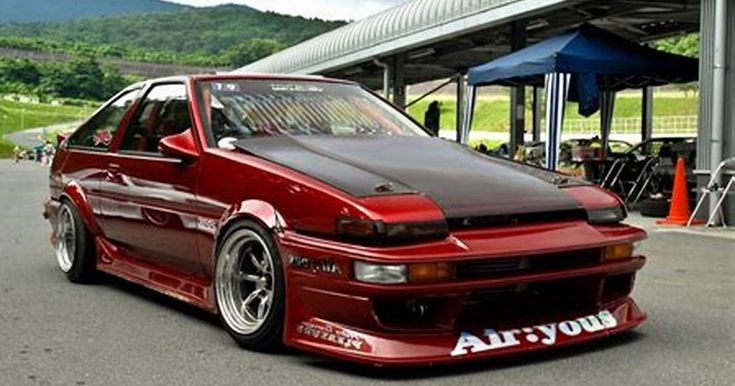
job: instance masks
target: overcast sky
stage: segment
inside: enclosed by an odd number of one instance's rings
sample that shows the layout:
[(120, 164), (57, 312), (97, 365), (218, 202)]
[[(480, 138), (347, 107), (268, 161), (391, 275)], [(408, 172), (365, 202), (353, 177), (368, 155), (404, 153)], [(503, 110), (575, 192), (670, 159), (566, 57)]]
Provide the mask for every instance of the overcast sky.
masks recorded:
[(317, 17), (330, 20), (357, 20), (371, 15), (406, 1), (407, 0), (167, 0), (173, 2), (196, 6), (209, 6), (228, 3), (235, 3), (247, 5), (260, 10), (267, 10), (285, 14), (298, 15), (309, 17)]

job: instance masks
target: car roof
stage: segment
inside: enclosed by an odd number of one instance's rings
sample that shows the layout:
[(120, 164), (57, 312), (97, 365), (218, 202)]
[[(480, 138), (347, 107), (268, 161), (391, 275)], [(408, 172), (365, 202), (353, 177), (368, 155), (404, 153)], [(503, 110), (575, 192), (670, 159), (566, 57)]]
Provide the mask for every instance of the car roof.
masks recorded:
[(195, 74), (155, 78), (135, 83), (127, 88), (133, 88), (155, 83), (183, 82), (190, 81), (227, 80), (245, 80), (249, 79), (270, 80), (282, 80), (305, 81), (326, 82), (331, 83), (352, 84), (356, 85), (357, 83), (345, 80), (312, 75), (290, 74), (276, 74), (254, 73), (216, 73), (214, 74)]

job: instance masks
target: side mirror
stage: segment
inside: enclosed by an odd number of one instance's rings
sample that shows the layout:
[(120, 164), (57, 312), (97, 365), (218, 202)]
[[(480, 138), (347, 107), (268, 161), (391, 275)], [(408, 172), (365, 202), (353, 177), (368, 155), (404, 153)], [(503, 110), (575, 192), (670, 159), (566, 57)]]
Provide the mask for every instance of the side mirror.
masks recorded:
[(190, 128), (181, 133), (164, 137), (159, 141), (158, 150), (166, 157), (180, 159), (185, 162), (195, 162), (199, 157), (199, 153), (196, 144), (192, 129)]

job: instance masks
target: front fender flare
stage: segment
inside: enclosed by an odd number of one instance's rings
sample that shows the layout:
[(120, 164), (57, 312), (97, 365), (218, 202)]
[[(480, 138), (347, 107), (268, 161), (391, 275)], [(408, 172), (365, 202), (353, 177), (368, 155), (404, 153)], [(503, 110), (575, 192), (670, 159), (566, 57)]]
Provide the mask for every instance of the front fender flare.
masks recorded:
[(285, 221), (278, 211), (270, 203), (260, 200), (246, 200), (228, 208), (220, 219), (219, 224), (215, 232), (214, 237), (217, 247), (222, 236), (233, 223), (239, 220), (250, 220), (256, 222), (273, 233), (280, 233), (286, 226)]

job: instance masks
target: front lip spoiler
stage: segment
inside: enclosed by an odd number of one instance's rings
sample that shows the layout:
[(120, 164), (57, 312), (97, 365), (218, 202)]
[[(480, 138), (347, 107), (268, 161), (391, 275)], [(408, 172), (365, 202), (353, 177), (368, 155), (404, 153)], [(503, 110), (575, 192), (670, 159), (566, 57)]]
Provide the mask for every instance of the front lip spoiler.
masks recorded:
[[(363, 364), (377, 366), (421, 366), (464, 362), (503, 357), (581, 344), (615, 335), (635, 328), (646, 320), (647, 315), (640, 310), (632, 298), (627, 298), (616, 306), (606, 308), (616, 317), (617, 326), (603, 331), (591, 333), (585, 332), (577, 336), (565, 338), (552, 345), (546, 345), (539, 343), (531, 343), (522, 339), (519, 345), (458, 356), (452, 356), (451, 352), (455, 348), (460, 332), (437, 334), (418, 333), (414, 334), (384, 335), (369, 331), (349, 331), (348, 327), (326, 321), (318, 320), (336, 331), (348, 331), (356, 339), (361, 340), (370, 353), (331, 344), (307, 336), (301, 337), (295, 334), (286, 342), (291, 346), (308, 351), (342, 360), (347, 360)], [(549, 323), (559, 324), (563, 320), (550, 320)], [(574, 315), (569, 318), (581, 317), (587, 315)], [(518, 326), (519, 329), (526, 326)]]

